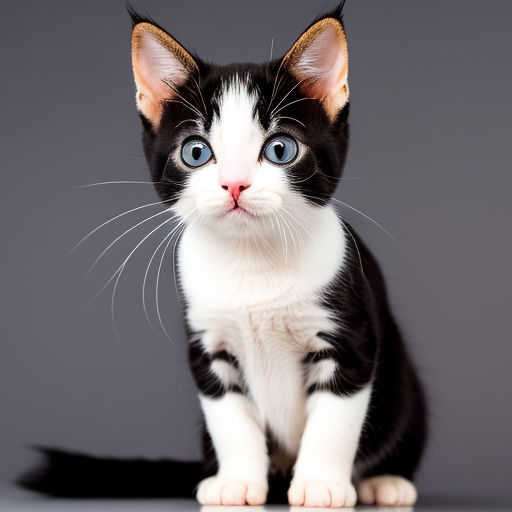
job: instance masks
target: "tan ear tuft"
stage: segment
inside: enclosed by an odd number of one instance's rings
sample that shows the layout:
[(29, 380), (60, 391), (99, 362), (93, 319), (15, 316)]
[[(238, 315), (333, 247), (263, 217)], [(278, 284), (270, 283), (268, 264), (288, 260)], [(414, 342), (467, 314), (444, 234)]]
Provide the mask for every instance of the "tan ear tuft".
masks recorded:
[(301, 91), (308, 96), (319, 100), (324, 107), (330, 119), (334, 120), (349, 98), (348, 79), (348, 53), (346, 37), (341, 22), (333, 18), (326, 18), (317, 22), (300, 37), (285, 56), (282, 63), (302, 84)]
[(189, 53), (176, 41), (164, 31), (148, 22), (136, 24), (132, 32), (132, 64), (137, 91), (136, 96), (137, 107), (140, 113), (149, 120), (154, 128), (159, 127), (163, 108), (162, 103), (175, 95), (174, 88), (178, 87), (186, 81), (190, 74), (197, 71), (197, 64)]

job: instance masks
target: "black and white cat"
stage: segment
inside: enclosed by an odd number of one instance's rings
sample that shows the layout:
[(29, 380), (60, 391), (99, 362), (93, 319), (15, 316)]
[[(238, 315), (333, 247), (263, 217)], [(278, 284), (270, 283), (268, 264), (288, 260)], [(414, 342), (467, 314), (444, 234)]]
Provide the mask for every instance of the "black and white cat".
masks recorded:
[[(236, 64), (222, 67), (208, 64), (193, 56), (153, 21), (133, 13), (132, 51), (137, 105), (144, 128), (144, 149), (161, 201), (186, 224), (178, 249), (177, 268), (190, 346), (190, 361), (205, 419), (203, 465), (180, 465), (176, 462), (133, 462), (139, 470), (123, 470), (119, 462), (49, 452), (52, 466), (24, 484), (52, 494), (103, 494), (124, 495), (185, 495), (197, 486), (197, 500), (208, 505), (256, 505), (286, 497), (291, 505), (330, 507), (354, 506), (357, 500), (365, 504), (408, 505), (416, 501), (416, 490), (411, 481), (422, 452), (426, 434), (424, 397), (388, 305), (384, 283), (377, 263), (353, 230), (338, 216), (331, 200), (341, 174), (347, 152), (349, 99), (347, 46), (340, 8), (312, 23), (283, 58), (262, 65)], [(79, 478), (87, 463), (89, 475)], [(154, 466), (161, 464), (158, 478)]]

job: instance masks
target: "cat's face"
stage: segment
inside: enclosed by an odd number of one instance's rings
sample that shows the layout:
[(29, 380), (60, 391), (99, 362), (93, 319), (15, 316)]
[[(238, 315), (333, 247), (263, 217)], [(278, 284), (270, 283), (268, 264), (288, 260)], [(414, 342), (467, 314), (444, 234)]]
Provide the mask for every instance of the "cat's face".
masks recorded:
[(271, 233), (279, 226), (293, 228), (293, 221), (301, 223), (312, 209), (324, 205), (334, 191), (342, 169), (347, 147), (347, 130), (348, 98), (346, 42), (340, 15), (336, 12), (312, 24), (283, 58), (263, 65), (241, 64), (222, 67), (206, 64), (191, 55), (169, 35), (153, 23), (135, 16), (132, 37), (133, 64), (137, 90), (137, 105), (145, 127), (144, 144), (146, 155), (159, 196), (185, 221), (201, 223), (228, 236), (252, 236), (266, 232)]

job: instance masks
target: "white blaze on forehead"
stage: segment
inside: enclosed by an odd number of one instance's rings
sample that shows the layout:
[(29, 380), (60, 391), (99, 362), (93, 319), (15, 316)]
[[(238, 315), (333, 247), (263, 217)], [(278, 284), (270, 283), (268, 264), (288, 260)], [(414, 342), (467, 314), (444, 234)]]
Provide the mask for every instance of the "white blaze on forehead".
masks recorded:
[(250, 179), (252, 168), (257, 165), (259, 156), (264, 139), (264, 133), (256, 114), (257, 96), (249, 91), (247, 81), (236, 75), (228, 82), (224, 84), (218, 101), (219, 107), (219, 115), (214, 118), (210, 133), (210, 138), (219, 168), (219, 177), (231, 179)]

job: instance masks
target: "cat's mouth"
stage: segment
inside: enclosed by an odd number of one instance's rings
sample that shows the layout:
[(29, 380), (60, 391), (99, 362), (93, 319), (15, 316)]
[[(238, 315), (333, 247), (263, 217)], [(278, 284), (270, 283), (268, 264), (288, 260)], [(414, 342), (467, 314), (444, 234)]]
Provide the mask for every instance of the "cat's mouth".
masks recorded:
[(226, 219), (252, 221), (273, 215), (280, 205), (281, 199), (277, 200), (273, 196), (268, 198), (260, 198), (260, 200), (253, 201), (246, 198), (236, 201), (231, 201), (230, 204), (225, 204), (221, 216)]
[(235, 201), (234, 205), (226, 212), (226, 215), (235, 215), (240, 216), (247, 215), (251, 215), (251, 213), (237, 202)]

